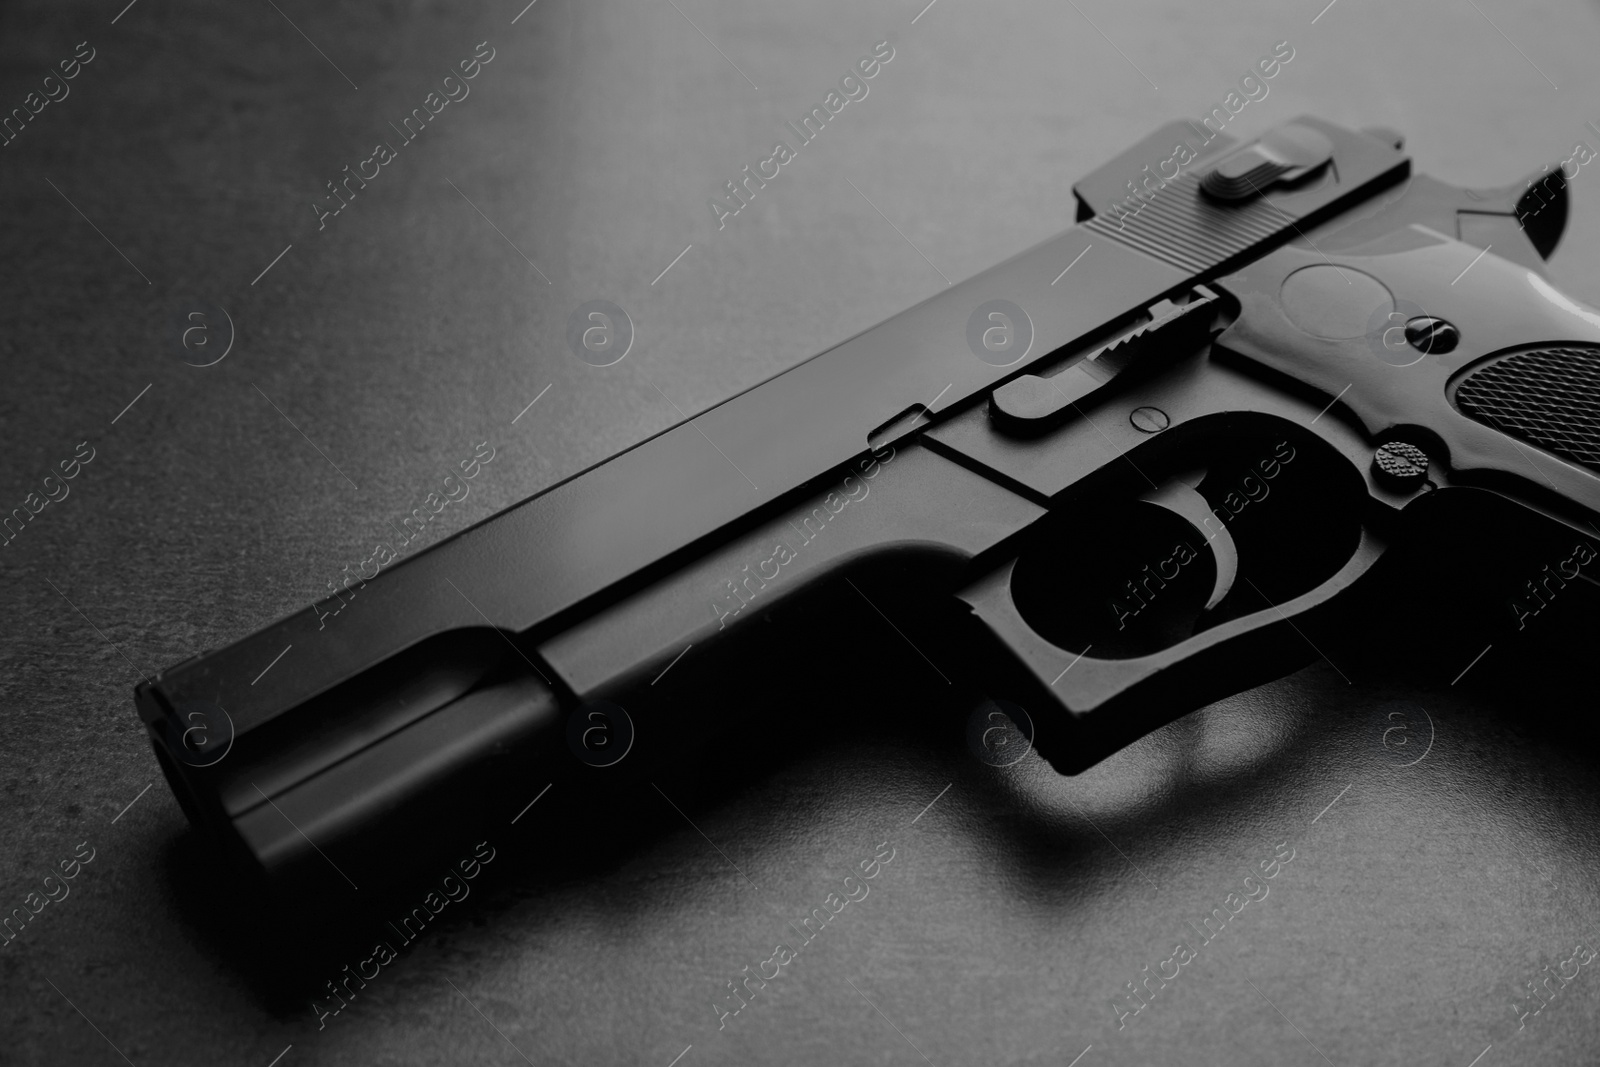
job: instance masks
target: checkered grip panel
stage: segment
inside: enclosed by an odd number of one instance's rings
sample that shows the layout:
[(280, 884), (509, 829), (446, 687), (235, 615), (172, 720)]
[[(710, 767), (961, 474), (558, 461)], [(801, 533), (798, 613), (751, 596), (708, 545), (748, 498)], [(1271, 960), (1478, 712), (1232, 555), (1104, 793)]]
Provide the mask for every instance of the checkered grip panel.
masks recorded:
[(1456, 386), (1454, 400), (1459, 410), (1477, 421), (1591, 469), (1600, 472), (1600, 348), (1563, 346), (1517, 352), (1491, 361), (1469, 372)]

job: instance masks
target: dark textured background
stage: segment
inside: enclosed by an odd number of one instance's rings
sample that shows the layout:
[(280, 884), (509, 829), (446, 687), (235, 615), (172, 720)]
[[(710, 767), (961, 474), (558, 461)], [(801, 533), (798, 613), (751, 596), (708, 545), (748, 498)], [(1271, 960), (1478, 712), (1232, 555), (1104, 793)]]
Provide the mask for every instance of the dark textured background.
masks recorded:
[[(1069, 781), (1034, 758), (1003, 772), (981, 766), (946, 731), (919, 732), (915, 682), (894, 714), (830, 689), (825, 667), (796, 660), (787, 677), (839, 711), (790, 747), (752, 740), (663, 785), (706, 837), (646, 790), (600, 813), (553, 797), (538, 812), (555, 841), (616, 840), (594, 863), (541, 855), (538, 823), (484, 873), (476, 890), (319, 1033), (305, 1000), (264, 979), (249, 912), (227, 894), (159, 775), (129, 700), (138, 674), (235, 639), (310, 601), (486, 438), (499, 456), (430, 537), (457, 530), (680, 419), (701, 410), (938, 290), (945, 282), (846, 181), (852, 182), (950, 279), (965, 277), (1072, 223), (1071, 181), (1166, 119), (1202, 112), (1281, 38), (1298, 54), (1237, 124), (1247, 133), (1306, 110), (1346, 125), (1400, 128), (1419, 170), (1462, 184), (1497, 185), (1564, 156), (1600, 116), (1596, 5), (1377, 2), (1297, 3), (1005, 4), (899, 2), (725, 5), (698, 0), (542, 0), (491, 5), (198, 3), (79, 4), (7, 4), (0, 13), (0, 105), (11, 108), (86, 37), (99, 54), (0, 159), (0, 505), (12, 507), (85, 438), (98, 457), (1, 555), (0, 908), (18, 906), (46, 869), (87, 839), (97, 858), (0, 956), (0, 1062), (162, 1064), (310, 1063), (667, 1063), (801, 1062), (1069, 1064), (1129, 1063), (1322, 1063), (1469, 1063), (1574, 1062), (1600, 1045), (1600, 980), (1588, 970), (1519, 1037), (1510, 1008), (1516, 984), (1596, 937), (1596, 758), (1553, 726), (1570, 709), (1533, 681), (1522, 700), (1368, 678), (1349, 688), (1325, 664), (1212, 707)], [(897, 54), (859, 101), (720, 234), (704, 201), (885, 36)], [(1117, 1035), (1107, 1003), (1282, 840), (1297, 858), (1146, 1013)], [(872, 890), (721, 1034), (710, 1004), (885, 837), (899, 850)], [(419, 139), (320, 234), (307, 204), (484, 39), (497, 57)], [(1552, 271), (1571, 294), (1600, 303), (1599, 178), (1586, 169), (1572, 182), (1576, 211)], [(564, 350), (565, 315), (594, 297), (624, 305), (639, 331), (627, 361), (596, 371)], [(238, 329), (231, 355), (207, 370), (184, 366), (167, 336), (168, 319), (196, 294), (226, 308)], [(1429, 709), (1438, 733), (1426, 760), (1402, 769), (1384, 755), (1371, 710), (1403, 696)], [(706, 693), (761, 722), (761, 692)]]

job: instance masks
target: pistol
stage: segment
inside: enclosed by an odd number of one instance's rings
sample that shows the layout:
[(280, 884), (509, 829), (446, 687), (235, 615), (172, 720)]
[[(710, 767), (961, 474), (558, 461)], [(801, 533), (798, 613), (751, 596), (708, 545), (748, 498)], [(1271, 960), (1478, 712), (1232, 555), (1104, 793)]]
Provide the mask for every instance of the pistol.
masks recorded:
[[(1165, 126), (1075, 185), (1077, 225), (770, 379), (248, 638), (177, 664), (136, 686), (135, 703), (167, 780), (190, 819), (246, 870), (276, 886), (358, 880), (399, 853), (417, 860), (461, 848), (461, 819), (510, 820), (556, 778), (603, 783), (605, 768), (661, 757), (691, 728), (719, 671), (738, 663), (772, 686), (801, 686), (821, 666), (808, 659), (808, 636), (845, 625), (878, 627), (952, 685), (983, 694), (1057, 771), (1076, 774), (1182, 714), (1344, 650), (1373, 647), (1458, 681), (1485, 657), (1511, 663), (1571, 619), (1593, 618), (1600, 475), (1600, 313), (1559, 291), (1544, 270), (1566, 221), (1568, 188), (1557, 170), (1496, 190), (1467, 190), (1412, 173), (1399, 135), (1298, 117), (1247, 143), (1183, 120)], [(865, 660), (827, 666), (833, 679), (875, 668)], [(743, 724), (777, 748), (783, 724)], [(605, 344), (609, 310), (589, 310)]]

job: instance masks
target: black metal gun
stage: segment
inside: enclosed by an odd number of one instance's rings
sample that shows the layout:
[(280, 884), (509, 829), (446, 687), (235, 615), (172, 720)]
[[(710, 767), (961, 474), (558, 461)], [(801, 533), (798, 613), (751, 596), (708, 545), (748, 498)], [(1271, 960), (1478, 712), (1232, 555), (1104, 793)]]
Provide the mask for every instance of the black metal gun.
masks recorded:
[[(229, 647), (187, 660), (136, 687), (136, 703), (168, 780), (189, 815), (247, 868), (286, 885), (359, 868), (372, 856), (460, 848), (459, 819), (524, 802), (561, 763), (582, 774), (687, 731), (710, 665), (768, 655), (757, 667), (773, 684), (807, 675), (804, 632), (829, 623), (804, 608), (826, 589), (890, 624), (937, 669), (1000, 699), (1017, 727), (1059, 771), (1075, 773), (1188, 710), (1304, 666), (1328, 643), (1395, 645), (1451, 674), (1592, 603), (1600, 480), (1600, 314), (1556, 290), (1542, 270), (1566, 219), (1566, 189), (1558, 174), (1480, 193), (1412, 175), (1397, 136), (1300, 118), (1247, 145), (1182, 121), (1165, 127), (1075, 186), (1080, 225), (426, 551)], [(1432, 613), (1425, 636), (1370, 623), (1403, 599)], [(784, 658), (758, 637), (776, 617), (800, 634)]]

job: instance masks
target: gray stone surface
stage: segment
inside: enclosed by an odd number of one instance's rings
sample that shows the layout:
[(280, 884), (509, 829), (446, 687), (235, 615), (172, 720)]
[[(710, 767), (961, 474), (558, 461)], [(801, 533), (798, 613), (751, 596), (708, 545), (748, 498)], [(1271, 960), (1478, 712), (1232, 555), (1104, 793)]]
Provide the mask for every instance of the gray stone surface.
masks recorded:
[[(1465, 184), (1502, 184), (1596, 136), (1595, 5), (1419, 4), (1321, 3), (935, 3), (810, 4), (541, 0), (534, 4), (215, 5), (144, 0), (134, 4), (11, 4), (0, 12), (0, 105), (15, 107), (85, 38), (96, 55), (0, 156), (0, 494), (14, 507), (86, 439), (96, 457), (0, 556), (0, 907), (16, 906), (84, 840), (96, 857), (0, 956), (0, 1062), (260, 1064), (342, 1063), (672, 1063), (783, 1062), (978, 1063), (1106, 1063), (1316, 1063), (1438, 1063), (1573, 1062), (1600, 1041), (1600, 984), (1586, 973), (1517, 1037), (1513, 990), (1596, 929), (1594, 756), (1464, 687), (1435, 693), (1345, 683), (1325, 665), (1217, 705), (1070, 781), (1033, 759), (1000, 771), (909, 727), (843, 731), (709, 786), (671, 781), (705, 838), (643, 792), (639, 818), (654, 829), (599, 867), (547, 878), (527, 854), (488, 867), (477, 898), (408, 951), (322, 1031), (301, 997), (270, 995), (236, 932), (255, 920), (227, 902), (157, 769), (129, 699), (138, 674), (233, 640), (308, 602), (485, 438), (499, 455), (435, 535), (460, 529), (788, 366), (1072, 223), (1071, 181), (1166, 119), (1204, 111), (1280, 39), (1297, 56), (1238, 122), (1247, 133), (1306, 110), (1345, 125), (1400, 128), (1419, 170)], [(884, 38), (896, 52), (859, 101), (720, 232), (705, 202)], [(711, 1004), (885, 838), (898, 851), (871, 889), (720, 1033)], [(1296, 857), (1143, 1014), (1118, 1033), (1109, 1001), (1282, 843)], [(485, 40), (495, 53), (470, 87), (320, 232), (311, 204)], [(1600, 211), (1588, 167), (1572, 182), (1576, 211), (1553, 271), (1571, 294), (1600, 303)], [(596, 370), (565, 350), (565, 316), (589, 298), (626, 307), (639, 334), (625, 362)], [(1373, 742), (1370, 709), (1403, 696), (1431, 710), (1438, 739), (1422, 764), (1398, 769)], [(227, 359), (207, 369), (183, 364), (169, 322), (192, 294), (224, 307), (237, 333)], [(761, 694), (715, 694), (759, 710)]]

